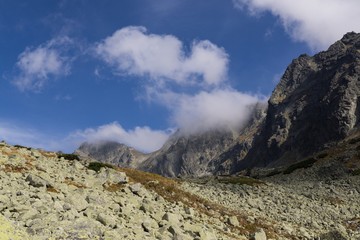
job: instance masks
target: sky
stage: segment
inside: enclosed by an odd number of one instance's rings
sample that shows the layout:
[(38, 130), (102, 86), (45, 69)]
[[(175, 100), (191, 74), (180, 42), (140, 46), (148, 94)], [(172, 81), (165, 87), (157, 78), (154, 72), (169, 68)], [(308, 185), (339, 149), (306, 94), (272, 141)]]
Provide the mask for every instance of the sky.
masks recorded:
[(73, 152), (82, 142), (108, 140), (121, 142), (144, 152), (149, 152), (159, 149), (172, 133), (179, 129), (183, 134), (194, 134), (205, 131), (222, 128), (238, 129), (246, 123), (252, 106), (258, 102), (266, 102), (290, 61), (304, 53), (311, 55), (326, 49), (348, 31), (360, 32), (360, 1), (356, 0), (133, 0), (118, 1), (114, 0), (32, 0), (0, 0), (0, 139), (12, 143), (51, 150)]

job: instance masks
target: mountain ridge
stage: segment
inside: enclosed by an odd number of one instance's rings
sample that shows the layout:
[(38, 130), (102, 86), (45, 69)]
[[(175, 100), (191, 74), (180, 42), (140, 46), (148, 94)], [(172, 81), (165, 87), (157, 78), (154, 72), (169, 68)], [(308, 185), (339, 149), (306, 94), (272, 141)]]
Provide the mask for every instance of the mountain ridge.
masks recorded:
[[(124, 155), (118, 159), (94, 158), (101, 161), (113, 163), (117, 165), (132, 167), (172, 177), (200, 176), (218, 174), (231, 174), (256, 167), (273, 167), (290, 165), (326, 148), (345, 138), (359, 127), (360, 114), (360, 34), (351, 32), (346, 34), (343, 38), (330, 46), (328, 50), (320, 52), (312, 56), (304, 54), (293, 60), (287, 68), (278, 84), (272, 93), (267, 104), (261, 103), (251, 106), (253, 110), (252, 115), (242, 129), (235, 133), (227, 130), (215, 130), (195, 135), (183, 136), (178, 132), (171, 136), (160, 150), (141, 156), (139, 161), (133, 153), (131, 160)], [(93, 157), (97, 154), (91, 153), (89, 157)]]

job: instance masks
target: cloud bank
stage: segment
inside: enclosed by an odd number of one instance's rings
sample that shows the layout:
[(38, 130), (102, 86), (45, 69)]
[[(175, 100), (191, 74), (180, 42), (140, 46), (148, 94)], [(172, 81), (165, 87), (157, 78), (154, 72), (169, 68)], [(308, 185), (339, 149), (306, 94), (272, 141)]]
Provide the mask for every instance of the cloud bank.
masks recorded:
[(234, 5), (238, 8), (243, 9), (247, 9), (251, 14), (256, 15), (267, 10), (280, 19), (281, 23), (287, 32), (294, 40), (307, 43), (313, 50), (324, 50), (331, 44), (342, 37), (346, 32), (353, 31), (360, 32), (360, 1), (356, 0), (303, 0), (299, 1), (283, 0), (233, 0)]
[(228, 64), (228, 56), (223, 49), (206, 40), (202, 41), (194, 41), (191, 46), (189, 52), (186, 52), (181, 41), (172, 35), (164, 35), (148, 34), (145, 27), (130, 26), (116, 31), (113, 35), (106, 38), (97, 45), (95, 50), (98, 56), (116, 69), (121, 74), (129, 74), (144, 77), (148, 77), (153, 80), (162, 81), (172, 81), (178, 84), (190, 84), (199, 83), (207, 85), (218, 85), (226, 79)]
[(63, 54), (63, 50), (64, 46), (71, 44), (71, 40), (66, 37), (54, 39), (46, 43), (35, 48), (26, 48), (24, 52), (19, 55), (16, 65), (19, 71), (19, 74), (12, 81), (19, 90), (24, 91), (28, 90), (33, 91), (40, 91), (43, 87), (51, 78), (55, 78), (68, 75), (70, 72), (70, 67), (69, 58)]
[(125, 130), (118, 122), (114, 122), (95, 128), (90, 128), (83, 130), (79, 130), (69, 136), (68, 139), (76, 140), (78, 144), (85, 141), (94, 142), (105, 141), (103, 140), (111, 141), (115, 141), (135, 148), (136, 149), (148, 153), (160, 149), (165, 142), (168, 138), (172, 131), (153, 130), (146, 126), (144, 127), (136, 127), (131, 130)]
[(65, 136), (56, 136), (49, 134), (44, 134), (37, 130), (22, 125), (10, 123), (8, 121), (0, 120), (1, 137), (10, 143), (56, 151), (72, 152), (85, 141), (93, 142), (102, 141), (116, 141), (127, 145), (143, 152), (151, 152), (159, 149), (164, 143), (172, 132), (171, 130), (162, 131), (160, 130), (153, 130), (146, 126), (142, 127), (136, 127), (130, 130), (125, 130), (121, 125), (116, 122), (100, 126), (96, 128), (88, 128), (84, 130), (79, 130), (69, 133)]
[(230, 89), (219, 89), (209, 92), (202, 91), (194, 95), (184, 95), (177, 98), (178, 100), (172, 105), (170, 104), (166, 107), (173, 109), (174, 105), (176, 106), (172, 114), (172, 120), (185, 134), (199, 133), (215, 129), (227, 129), (235, 131), (238, 130), (247, 122), (255, 103), (265, 100), (261, 96), (246, 94)]

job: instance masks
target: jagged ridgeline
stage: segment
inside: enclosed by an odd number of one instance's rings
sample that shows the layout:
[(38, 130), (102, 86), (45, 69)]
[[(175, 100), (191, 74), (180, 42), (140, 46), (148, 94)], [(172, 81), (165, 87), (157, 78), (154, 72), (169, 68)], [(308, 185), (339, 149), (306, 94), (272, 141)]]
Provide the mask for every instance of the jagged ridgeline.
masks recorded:
[(269, 99), (268, 104), (258, 104), (253, 107), (253, 113), (247, 124), (238, 132), (222, 130), (211, 131), (195, 135), (185, 136), (175, 132), (159, 151), (145, 155), (123, 145), (114, 143), (83, 144), (77, 151), (83, 155), (121, 166), (127, 166), (161, 174), (165, 176), (200, 176), (210, 174), (228, 174), (255, 167), (272, 167), (292, 164), (315, 153), (335, 144), (358, 130), (360, 113), (359, 107), (360, 83), (360, 34), (351, 32), (347, 34), (328, 49), (313, 56), (303, 55), (293, 60), (285, 72)]

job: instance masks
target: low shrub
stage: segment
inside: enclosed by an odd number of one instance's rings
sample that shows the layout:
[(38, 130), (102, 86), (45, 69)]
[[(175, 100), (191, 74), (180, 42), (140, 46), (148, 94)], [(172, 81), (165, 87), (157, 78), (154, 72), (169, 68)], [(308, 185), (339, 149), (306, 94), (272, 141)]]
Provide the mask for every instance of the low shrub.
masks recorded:
[(272, 171), (265, 176), (268, 177), (269, 177), (277, 175), (281, 173), (283, 173), (279, 170), (276, 169)]
[(98, 162), (93, 162), (89, 163), (89, 164), (87, 168), (91, 170), (93, 170), (97, 172), (99, 172), (101, 168), (114, 168), (114, 166), (110, 164), (106, 163)]
[(27, 147), (20, 145), (14, 145), (15, 148), (25, 148), (23, 149), (31, 150), (31, 147)]
[(352, 175), (356, 176), (360, 175), (360, 168), (358, 169), (356, 169), (352, 171)]
[(353, 138), (349, 140), (350, 145), (351, 144), (354, 144), (360, 142), (360, 137), (355, 137), (357, 138)]
[(58, 158), (61, 158), (62, 157), (67, 160), (72, 160), (70, 161), (75, 160), (80, 160), (79, 156), (75, 154), (68, 154), (60, 153), (62, 154), (58, 154)]
[(317, 155), (318, 160), (319, 159), (322, 159), (328, 156), (328, 153), (324, 152)]
[(289, 166), (289, 167), (285, 169), (283, 173), (285, 174), (289, 174), (293, 172), (298, 169), (302, 169), (311, 167), (317, 160), (314, 158), (312, 157), (305, 160), (294, 164)]
[(218, 177), (218, 182), (228, 184), (251, 185), (249, 186), (257, 185), (265, 183), (261, 181), (250, 177), (240, 176), (231, 176), (227, 177)]

